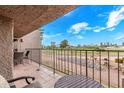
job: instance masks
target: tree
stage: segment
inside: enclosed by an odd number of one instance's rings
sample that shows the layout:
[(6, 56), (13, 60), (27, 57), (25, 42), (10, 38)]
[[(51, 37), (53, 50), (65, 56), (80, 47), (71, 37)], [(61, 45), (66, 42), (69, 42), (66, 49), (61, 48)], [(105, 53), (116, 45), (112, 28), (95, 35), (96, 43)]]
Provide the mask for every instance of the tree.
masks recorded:
[(114, 46), (117, 46), (117, 44), (114, 44)]
[(64, 39), (66, 40), (61, 41), (60, 46), (60, 48), (67, 48), (68, 45), (69, 47), (68, 40)]
[(112, 42), (110, 45), (111, 46), (113, 46)]
[(47, 47), (46, 45), (46, 49), (50, 49), (52, 48), (48, 45)]
[(122, 46), (124, 46), (124, 42), (122, 42)]
[(53, 48), (51, 49), (56, 48), (56, 43), (55, 42), (51, 42), (51, 44), (50, 48)]
[(79, 44), (78, 43), (77, 48), (80, 48), (82, 46)]
[(100, 44), (101, 48), (103, 45), (102, 41)]
[(110, 45), (108, 41), (107, 43), (107, 47), (111, 46)]

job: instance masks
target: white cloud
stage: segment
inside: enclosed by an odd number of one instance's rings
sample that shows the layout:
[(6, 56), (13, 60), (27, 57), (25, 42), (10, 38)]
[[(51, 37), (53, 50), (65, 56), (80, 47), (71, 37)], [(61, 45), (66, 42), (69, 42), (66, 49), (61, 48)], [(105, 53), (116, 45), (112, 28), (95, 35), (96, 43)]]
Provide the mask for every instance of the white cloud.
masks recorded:
[(104, 14), (99, 14), (96, 16), (101, 17), (106, 17), (108, 15)]
[(112, 31), (116, 29), (113, 27), (114, 28), (109, 28), (108, 31)]
[(100, 32), (102, 30), (96, 29), (92, 31), (96, 32)]
[(91, 29), (95, 32), (101, 32), (103, 30), (112, 31), (116, 29), (114, 27), (110, 28), (97, 26)]
[(111, 12), (109, 15), (109, 17), (107, 23), (107, 28), (111, 28), (116, 26), (117, 25), (123, 20), (124, 20), (124, 6), (122, 7), (121, 8)]
[[(111, 31), (115, 30), (115, 26), (119, 24), (124, 18), (124, 7), (119, 8), (118, 10), (114, 11), (112, 11), (109, 15), (108, 20), (106, 23), (106, 26), (102, 26), (90, 27), (88, 23), (87, 22), (83, 22), (77, 23), (71, 26), (67, 32), (74, 34), (79, 34), (79, 32), (83, 30), (88, 31), (86, 30), (91, 30), (95, 32), (101, 32), (103, 30)], [(106, 16), (108, 15), (108, 13), (104, 14), (98, 14), (97, 16), (101, 17)]]
[(119, 40), (124, 38), (124, 35), (119, 35), (121, 36), (116, 37), (116, 40)]
[[(124, 21), (124, 6), (114, 11), (110, 12), (108, 19), (108, 20), (105, 27), (95, 26), (97, 27), (92, 27), (92, 30), (95, 32), (99, 32), (103, 30), (106, 30), (111, 31), (115, 30), (115, 26), (117, 26), (123, 19)], [(99, 14), (96, 16), (102, 17), (107, 15), (109, 13), (105, 14)]]
[[(98, 27), (98, 26), (91, 29), (95, 32), (99, 32), (103, 30), (106, 30), (111, 31), (115, 30), (115, 26), (117, 26), (123, 19), (124, 21), (124, 6), (122, 7), (117, 9), (109, 13), (108, 20), (106, 23), (106, 26), (104, 27)], [(103, 17), (108, 15), (108, 13), (104, 14), (98, 14), (97, 16), (99, 17)]]
[(99, 17), (104, 17), (106, 19), (109, 13), (110, 12), (102, 12), (104, 13), (100, 13), (96, 16)]
[[(106, 26), (99, 26), (93, 27), (89, 27), (89, 24), (87, 22), (83, 22), (77, 23), (71, 26), (67, 32), (74, 34), (80, 34), (78, 33), (82, 30), (88, 31), (86, 30), (91, 30), (95, 32), (101, 32), (103, 30), (111, 31), (115, 30), (115, 26), (117, 26), (123, 19), (124, 21), (124, 6), (122, 7), (117, 9), (111, 12), (110, 13), (108, 17), (108, 21), (106, 22)], [(105, 13), (103, 14), (99, 14), (96, 16), (103, 17), (108, 15), (108, 13)], [(66, 14), (68, 15), (71, 13)]]
[(79, 39), (83, 39), (84, 37), (80, 35), (76, 35), (76, 38)]
[(62, 33), (57, 33), (59, 34), (52, 35), (44, 34), (43, 37), (49, 39), (47, 38), (52, 38), (56, 37), (61, 36)]
[(100, 27), (98, 26), (94, 28), (93, 31), (95, 32), (99, 32), (106, 29), (105, 27)]
[(67, 31), (72, 33), (74, 34), (78, 34), (81, 30), (88, 30), (88, 28), (89, 30), (88, 23), (84, 22), (80, 22), (82, 23), (77, 23), (71, 26), (69, 30)]
[(84, 22), (80, 23), (78, 23), (73, 25), (71, 28), (72, 29), (76, 31), (80, 31), (81, 29), (85, 29), (88, 25), (88, 23)]
[[(106, 29), (106, 27), (102, 27), (98, 26), (94, 27), (90, 27), (88, 26), (89, 24), (85, 22), (80, 22), (82, 23), (79, 23), (72, 25), (68, 31), (67, 32), (74, 34), (80, 34), (78, 33), (82, 30), (87, 30), (85, 31), (90, 30), (91, 30), (95, 32), (99, 32)], [(115, 29), (111, 29), (109, 30), (113, 30)]]

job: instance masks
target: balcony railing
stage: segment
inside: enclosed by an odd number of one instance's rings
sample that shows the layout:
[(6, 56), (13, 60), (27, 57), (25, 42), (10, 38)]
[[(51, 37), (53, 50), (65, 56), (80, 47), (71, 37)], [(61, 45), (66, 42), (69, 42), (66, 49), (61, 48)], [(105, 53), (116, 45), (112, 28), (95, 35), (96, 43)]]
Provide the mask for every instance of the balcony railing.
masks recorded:
[(37, 48), (35, 49), (26, 49), (31, 51), (30, 55), (30, 59), (36, 62), (40, 65), (43, 65), (52, 69), (53, 71), (53, 73), (60, 72), (61, 72), (68, 75), (84, 75), (93, 79), (97, 81), (101, 84), (105, 86), (106, 87), (123, 87), (123, 82), (121, 81), (124, 81), (123, 79), (124, 73), (124, 51), (120, 50), (92, 50), (66, 49), (43, 49)]

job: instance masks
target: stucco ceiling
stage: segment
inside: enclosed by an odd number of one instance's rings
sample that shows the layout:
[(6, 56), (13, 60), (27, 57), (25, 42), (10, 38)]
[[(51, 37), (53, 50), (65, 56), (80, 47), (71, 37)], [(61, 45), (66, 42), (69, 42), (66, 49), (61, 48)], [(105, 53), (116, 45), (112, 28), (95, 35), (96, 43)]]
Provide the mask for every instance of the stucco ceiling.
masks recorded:
[(73, 9), (77, 7), (78, 6), (68, 6), (58, 5), (60, 6), (56, 5), (44, 5), (34, 6), (36, 5), (29, 6), (25, 5), (21, 6), (19, 5), (15, 5), (17, 6), (0, 6), (0, 15), (8, 17), (13, 19), (14, 21), (14, 36), (17, 37), (21, 37), (26, 34), (31, 32), (37, 29), (41, 26), (48, 23), (65, 14)]

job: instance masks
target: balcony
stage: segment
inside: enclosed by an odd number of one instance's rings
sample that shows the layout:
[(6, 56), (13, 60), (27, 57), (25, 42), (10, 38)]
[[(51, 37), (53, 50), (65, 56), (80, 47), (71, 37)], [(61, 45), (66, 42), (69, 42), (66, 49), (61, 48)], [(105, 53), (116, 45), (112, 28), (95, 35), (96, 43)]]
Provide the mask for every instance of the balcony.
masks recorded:
[[(13, 70), (14, 76), (14, 78), (24, 76), (31, 76), (35, 77), (36, 81), (39, 81), (42, 85), (42, 87), (47, 88), (53, 88), (55, 83), (59, 78), (63, 76), (62, 74), (56, 74), (58, 73), (54, 74), (53, 75), (53, 71), (50, 71), (52, 70), (43, 66), (38, 67), (40, 66), (36, 63), (32, 61), (28, 60), (27, 60), (23, 63), (25, 64), (20, 64), (14, 67), (14, 72)], [(23, 87), (23, 86), (27, 85), (25, 81), (23, 80), (15, 82), (16, 87), (19, 88)], [(28, 63), (26, 62), (31, 61)]]
[[(124, 51), (118, 50), (87, 50), (69, 49), (42, 49), (36, 48), (38, 49), (26, 49), (30, 51), (29, 59), (28, 60), (24, 60), (24, 64), (20, 64), (14, 67), (14, 77), (25, 75), (35, 76), (36, 80), (40, 81), (41, 82), (43, 87), (52, 88), (57, 80), (65, 75), (82, 75), (90, 78), (97, 81), (105, 87), (111, 87), (115, 88), (118, 87), (122, 87), (123, 83), (122, 83), (124, 75), (124, 62), (123, 64)], [(25, 84), (21, 81), (16, 83), (17, 87), (20, 87)]]

